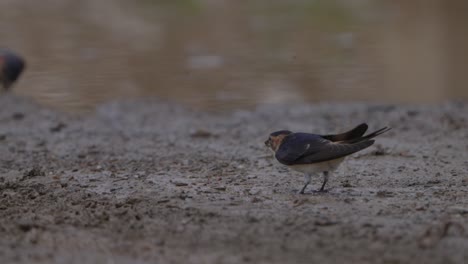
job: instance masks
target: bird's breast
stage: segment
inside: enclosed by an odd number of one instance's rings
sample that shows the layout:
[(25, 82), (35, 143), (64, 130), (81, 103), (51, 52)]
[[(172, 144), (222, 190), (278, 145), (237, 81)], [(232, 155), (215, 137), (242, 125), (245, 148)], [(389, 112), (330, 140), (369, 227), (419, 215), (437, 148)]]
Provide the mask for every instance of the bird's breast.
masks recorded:
[(300, 164), (288, 166), (292, 169), (300, 172), (307, 173), (320, 173), (324, 171), (332, 171), (336, 170), (344, 159), (344, 157), (336, 159), (333, 160), (315, 163), (307, 164)]

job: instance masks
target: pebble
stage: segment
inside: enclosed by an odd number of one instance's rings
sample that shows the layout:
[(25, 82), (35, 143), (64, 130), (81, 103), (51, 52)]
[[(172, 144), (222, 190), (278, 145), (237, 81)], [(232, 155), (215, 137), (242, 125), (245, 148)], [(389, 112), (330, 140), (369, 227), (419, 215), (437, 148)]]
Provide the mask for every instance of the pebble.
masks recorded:
[(180, 181), (172, 181), (171, 183), (175, 185), (176, 186), (180, 187), (183, 186), (188, 186), (188, 183)]

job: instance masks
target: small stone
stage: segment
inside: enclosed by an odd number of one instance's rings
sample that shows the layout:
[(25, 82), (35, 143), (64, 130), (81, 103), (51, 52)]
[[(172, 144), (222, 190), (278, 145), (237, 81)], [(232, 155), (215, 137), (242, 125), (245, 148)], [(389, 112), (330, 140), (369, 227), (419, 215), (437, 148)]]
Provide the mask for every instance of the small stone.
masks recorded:
[(50, 132), (56, 133), (54, 132), (59, 132), (63, 129), (67, 127), (67, 125), (61, 122), (58, 123), (58, 124), (50, 128)]
[(314, 223), (315, 225), (320, 226), (329, 226), (338, 224), (338, 222), (334, 220), (332, 220), (328, 218), (324, 218), (322, 219), (317, 219)]
[(172, 185), (173, 183), (174, 185), (179, 187), (184, 186), (188, 186), (188, 183), (180, 181), (172, 181)]
[(24, 113), (19, 112), (15, 112), (14, 114), (13, 112), (12, 118), (15, 120), (19, 120), (24, 119), (25, 116)]
[(382, 190), (384, 191), (378, 191), (376, 194), (376, 196), (381, 198), (392, 197), (394, 196), (394, 193), (393, 192)]
[(347, 188), (354, 187), (348, 182), (350, 181), (346, 180), (342, 182), (342, 187)]
[(31, 222), (21, 222), (17, 224), (18, 227), (21, 231), (26, 232), (27, 232), (33, 229), (33, 228), (37, 228), (39, 227), (38, 225)]
[(262, 201), (263, 200), (257, 197), (254, 197), (251, 202), (253, 203), (257, 203)]
[(24, 173), (23, 177), (22, 179), (24, 180), (28, 178), (31, 178), (39, 176), (44, 176), (47, 174), (40, 168), (35, 167), (28, 171)]
[(202, 129), (198, 129), (190, 134), (191, 137), (196, 138), (207, 138), (217, 136), (209, 131)]
[(418, 211), (426, 211), (426, 207), (424, 206), (418, 206), (420, 207), (416, 207), (415, 210)]
[(417, 116), (419, 113), (417, 110), (408, 110), (407, 113), (408, 116), (411, 117)]
[(260, 194), (261, 190), (260, 188), (256, 188), (254, 187), (252, 188), (247, 192), (251, 195), (256, 195)]
[(438, 184), (442, 182), (439, 180), (431, 180), (426, 183), (428, 184)]

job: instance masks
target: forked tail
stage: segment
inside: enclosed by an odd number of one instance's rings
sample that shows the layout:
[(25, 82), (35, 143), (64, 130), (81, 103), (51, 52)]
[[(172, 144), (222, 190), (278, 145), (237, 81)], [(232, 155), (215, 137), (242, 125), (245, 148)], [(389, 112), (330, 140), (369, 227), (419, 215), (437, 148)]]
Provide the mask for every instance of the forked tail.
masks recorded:
[(385, 128), (380, 129), (369, 134), (365, 136), (353, 139), (344, 142), (351, 144), (367, 140), (371, 139), (388, 131), (392, 129), (388, 127), (383, 127)]

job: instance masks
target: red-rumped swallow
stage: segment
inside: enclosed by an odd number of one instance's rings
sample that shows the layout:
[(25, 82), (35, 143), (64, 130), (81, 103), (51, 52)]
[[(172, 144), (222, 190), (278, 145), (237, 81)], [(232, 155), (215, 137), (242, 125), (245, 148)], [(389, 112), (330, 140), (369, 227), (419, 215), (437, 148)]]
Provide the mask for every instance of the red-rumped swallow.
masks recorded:
[(17, 54), (11, 51), (7, 50), (0, 49), (0, 83), (3, 87), (4, 90), (8, 90), (14, 82), (18, 79), (22, 72), (25, 67), (25, 62), (23, 58)]
[(323, 183), (319, 191), (323, 191), (328, 180), (329, 174), (336, 170), (346, 156), (364, 149), (372, 145), (374, 142), (373, 138), (390, 130), (390, 128), (385, 127), (365, 136), (364, 135), (368, 128), (367, 124), (364, 123), (347, 132), (334, 135), (323, 135), (304, 133), (296, 133), (286, 130), (282, 130), (271, 133), (268, 140), (264, 143), (275, 152), (275, 158), (281, 163), (297, 171), (305, 173), (305, 183), (299, 194), (303, 194), (310, 181), (312, 174), (323, 173)]

